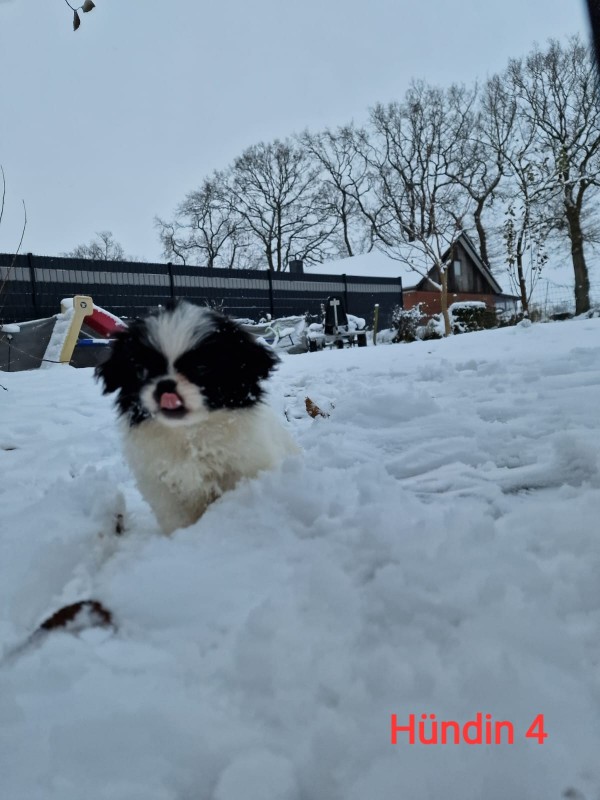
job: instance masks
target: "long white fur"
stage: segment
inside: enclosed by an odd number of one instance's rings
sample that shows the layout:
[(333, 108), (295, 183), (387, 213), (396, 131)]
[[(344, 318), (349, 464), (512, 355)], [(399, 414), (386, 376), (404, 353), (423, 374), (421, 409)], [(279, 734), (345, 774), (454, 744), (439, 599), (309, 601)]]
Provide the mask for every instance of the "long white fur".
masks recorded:
[(179, 528), (191, 525), (203, 514), (210, 503), (235, 486), (240, 479), (254, 477), (261, 471), (276, 467), (285, 457), (299, 452), (299, 448), (268, 406), (260, 404), (246, 409), (212, 411), (203, 424), (168, 426), (157, 419), (152, 419), (137, 427), (124, 426), (124, 450), (140, 490), (152, 508), (164, 532), (168, 534)]
[(212, 322), (205, 309), (186, 303), (181, 303), (171, 313), (147, 318), (146, 325), (149, 338), (154, 347), (166, 357), (171, 368), (173, 363), (177, 358), (190, 349), (207, 334), (212, 330)]

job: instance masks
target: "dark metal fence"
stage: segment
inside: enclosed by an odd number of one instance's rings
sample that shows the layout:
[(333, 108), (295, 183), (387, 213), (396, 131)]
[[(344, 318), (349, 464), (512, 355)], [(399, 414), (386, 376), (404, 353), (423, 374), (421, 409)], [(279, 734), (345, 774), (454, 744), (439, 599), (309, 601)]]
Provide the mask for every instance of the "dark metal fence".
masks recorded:
[(394, 307), (403, 304), (401, 279), (284, 273), (273, 273), (266, 270), (230, 270), (136, 262), (119, 262), (25, 255), (17, 256), (12, 267), (14, 256), (0, 253), (0, 321), (6, 323), (51, 316), (59, 311), (61, 299), (78, 294), (89, 294), (96, 304), (121, 317), (129, 318), (145, 313), (148, 309), (173, 298), (184, 298), (197, 303), (221, 306), (225, 312), (233, 316), (257, 320), (268, 314), (277, 317), (306, 313), (318, 314), (322, 303), (327, 296), (335, 294), (343, 296), (349, 313), (366, 319), (371, 324), (374, 304), (380, 305), (380, 326), (385, 327)]

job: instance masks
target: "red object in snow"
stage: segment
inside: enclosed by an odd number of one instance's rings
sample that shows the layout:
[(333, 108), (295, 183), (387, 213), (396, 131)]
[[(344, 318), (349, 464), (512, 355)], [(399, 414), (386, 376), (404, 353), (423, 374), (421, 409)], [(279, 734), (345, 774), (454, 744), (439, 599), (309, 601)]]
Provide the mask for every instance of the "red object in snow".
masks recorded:
[(127, 324), (114, 315), (95, 305), (93, 313), (85, 319), (85, 325), (90, 328), (96, 333), (105, 338), (110, 338), (116, 333), (127, 328)]

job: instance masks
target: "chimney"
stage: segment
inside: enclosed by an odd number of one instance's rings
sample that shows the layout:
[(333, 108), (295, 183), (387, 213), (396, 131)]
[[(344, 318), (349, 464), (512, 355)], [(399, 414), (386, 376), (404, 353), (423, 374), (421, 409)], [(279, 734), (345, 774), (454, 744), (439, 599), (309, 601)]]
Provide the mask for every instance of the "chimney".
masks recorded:
[(304, 274), (303, 265), (303, 260), (298, 258), (289, 261), (289, 272), (292, 274)]

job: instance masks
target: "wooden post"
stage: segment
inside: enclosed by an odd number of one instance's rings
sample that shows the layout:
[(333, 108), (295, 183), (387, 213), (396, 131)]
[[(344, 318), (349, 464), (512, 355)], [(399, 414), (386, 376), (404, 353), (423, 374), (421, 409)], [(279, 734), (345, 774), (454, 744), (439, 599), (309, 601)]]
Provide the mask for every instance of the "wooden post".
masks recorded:
[[(71, 319), (68, 332), (64, 340), (59, 359), (60, 363), (70, 363), (83, 321), (86, 316), (90, 316), (93, 312), (93, 302), (91, 297), (78, 295), (73, 298), (73, 315)], [(61, 310), (65, 313), (67, 309), (63, 307)]]
[(450, 321), (448, 306), (448, 274), (445, 268), (441, 273), (441, 283), (442, 287), (441, 296), (441, 309), (445, 332), (444, 335), (448, 336), (452, 334), (452, 329)]
[(377, 303), (374, 307), (374, 312), (373, 335), (373, 345), (377, 345), (377, 336), (379, 316), (379, 304)]

